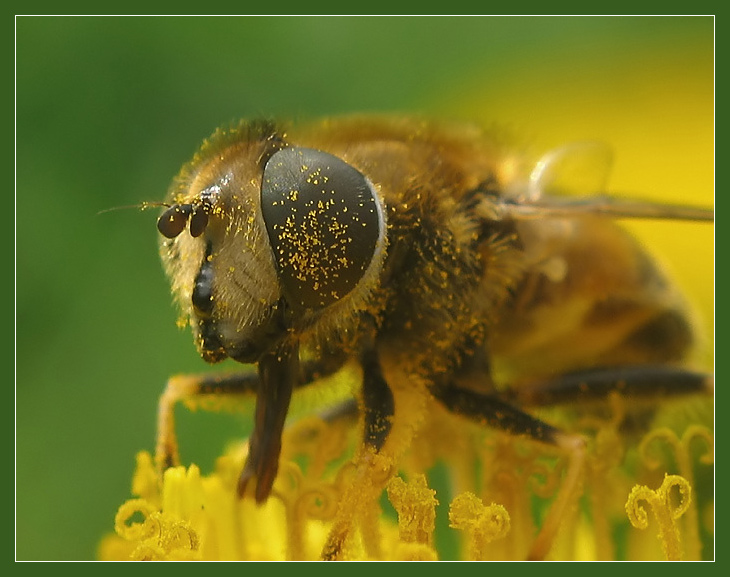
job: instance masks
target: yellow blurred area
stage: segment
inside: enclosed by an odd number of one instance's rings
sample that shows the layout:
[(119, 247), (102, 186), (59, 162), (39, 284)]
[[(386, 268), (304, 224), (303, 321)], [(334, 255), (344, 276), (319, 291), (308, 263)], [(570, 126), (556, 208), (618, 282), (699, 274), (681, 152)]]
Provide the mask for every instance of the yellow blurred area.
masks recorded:
[[(560, 65), (545, 66), (525, 60), (517, 62), (514, 76), (495, 85), (486, 80), (477, 88), (470, 81), (468, 90), (455, 89), (454, 93), (467, 95), (461, 105), (449, 104), (463, 111), (463, 115), (487, 123), (496, 121), (526, 138), (536, 155), (570, 142), (590, 140), (607, 143), (614, 152), (614, 163), (607, 185), (608, 193), (656, 201), (710, 207), (714, 206), (714, 63), (709, 38), (698, 38), (695, 46), (666, 37), (656, 39), (611, 53), (606, 45), (596, 51), (602, 55), (594, 61), (590, 52), (569, 51)], [(698, 327), (703, 338), (696, 362), (710, 369), (714, 362), (714, 223), (693, 223), (632, 221), (625, 223), (668, 269), (696, 313)]]

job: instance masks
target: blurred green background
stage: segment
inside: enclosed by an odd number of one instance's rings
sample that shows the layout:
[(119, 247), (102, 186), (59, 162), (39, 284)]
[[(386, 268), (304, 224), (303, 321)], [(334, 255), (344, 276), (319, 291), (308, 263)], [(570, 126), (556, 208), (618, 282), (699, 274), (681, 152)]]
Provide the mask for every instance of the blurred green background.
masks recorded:
[[(266, 115), (300, 118), (354, 112), (383, 111), (502, 123), (542, 148), (587, 138), (607, 141), (618, 153), (611, 188), (636, 192), (648, 197), (712, 205), (714, 196), (714, 22), (712, 18), (544, 18), (107, 17), (21, 17), (16, 19), (16, 554), (18, 560), (93, 559), (99, 539), (112, 529), (115, 510), (129, 495), (135, 452), (154, 447), (156, 402), (169, 374), (207, 369), (195, 353), (189, 333), (175, 328), (176, 315), (157, 256), (156, 211), (120, 210), (97, 215), (103, 209), (162, 199), (171, 178), (213, 128), (236, 118)], [(670, 265), (697, 308), (707, 342), (698, 362), (712, 368), (714, 300), (714, 227), (661, 223), (639, 230), (653, 251)], [(181, 414), (182, 457), (209, 467), (227, 437), (241, 430), (238, 418)]]

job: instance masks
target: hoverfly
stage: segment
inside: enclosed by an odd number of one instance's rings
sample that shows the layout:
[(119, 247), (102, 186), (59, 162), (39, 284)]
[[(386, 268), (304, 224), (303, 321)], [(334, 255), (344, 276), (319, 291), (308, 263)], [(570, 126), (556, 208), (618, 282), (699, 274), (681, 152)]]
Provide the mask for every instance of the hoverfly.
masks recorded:
[[(499, 146), (479, 131), (410, 119), (354, 117), (288, 127), (269, 122), (246, 122), (215, 132), (174, 180), (158, 224), (161, 256), (175, 297), (203, 359), (213, 364), (227, 358), (257, 366), (257, 373), (172, 378), (160, 403), (157, 461), (162, 469), (179, 463), (172, 412), (176, 401), (219, 394), (256, 395), (255, 419), (247, 460), (238, 480), (238, 493), (263, 502), (269, 497), (277, 472), (283, 430), (292, 393), (354, 363), (362, 374), (358, 405), (362, 430), (362, 449), (356, 458), (358, 474), (352, 491), (363, 491), (374, 482), (371, 473), (375, 456), (386, 454), (396, 462), (404, 444), (389, 442), (400, 423), (398, 392), (414, 387), (458, 415), (562, 449), (570, 457), (564, 483), (530, 555), (544, 558), (565, 505), (565, 496), (576, 487), (585, 458), (584, 440), (532, 416), (527, 408), (551, 406), (569, 399), (605, 399), (616, 390), (634, 400), (711, 392), (712, 377), (686, 369), (682, 363), (695, 338), (682, 301), (651, 258), (614, 220), (626, 217), (713, 220), (712, 210), (603, 199), (550, 198), (543, 189), (565, 153), (543, 158), (526, 183), (510, 183)], [(338, 558), (351, 520), (338, 518), (324, 547), (323, 558)]]

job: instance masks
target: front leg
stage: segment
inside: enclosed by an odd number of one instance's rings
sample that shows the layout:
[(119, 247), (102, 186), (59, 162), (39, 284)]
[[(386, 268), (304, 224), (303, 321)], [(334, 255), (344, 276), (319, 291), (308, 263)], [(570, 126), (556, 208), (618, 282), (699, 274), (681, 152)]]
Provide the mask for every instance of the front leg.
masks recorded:
[(395, 401), (393, 393), (385, 379), (376, 351), (369, 347), (361, 356), (361, 364), (363, 371), (361, 410), (363, 417), (363, 439), (362, 446), (356, 457), (356, 472), (353, 480), (340, 500), (338, 512), (322, 552), (322, 559), (327, 560), (342, 559), (346, 540), (353, 530), (354, 522), (367, 514), (376, 503), (386, 483), (392, 474), (395, 457), (392, 452), (384, 449), (394, 423)]
[(258, 387), (259, 378), (255, 372), (243, 372), (230, 374), (177, 375), (169, 379), (158, 404), (156, 455), (156, 463), (160, 479), (166, 469), (180, 465), (179, 451), (175, 427), (175, 408), (178, 403), (183, 403), (192, 408), (197, 408), (215, 400), (219, 407), (225, 397), (236, 398), (253, 397)]
[(159, 400), (157, 426), (156, 463), (160, 479), (166, 469), (180, 464), (178, 445), (175, 430), (175, 407), (180, 402), (191, 408), (210, 408), (220, 410), (226, 398), (233, 400), (258, 396), (254, 431), (249, 442), (249, 457), (240, 478), (238, 493), (242, 494), (249, 480), (259, 475), (265, 477), (265, 481), (257, 483), (256, 496), (257, 501), (264, 500), (269, 493), (276, 474), (281, 431), (289, 398), (291, 387), (307, 386), (328, 375), (335, 373), (344, 364), (345, 356), (335, 355), (302, 363), (301, 368), (293, 351), (286, 358), (279, 353), (273, 353), (259, 364), (258, 372), (252, 371), (228, 374), (179, 375), (171, 378)]
[(378, 359), (374, 350), (368, 350), (362, 356), (361, 361), (363, 369), (362, 398), (364, 421), (363, 441), (364, 445), (376, 452), (380, 451), (385, 443), (392, 428), (395, 408), (393, 394), (385, 379)]

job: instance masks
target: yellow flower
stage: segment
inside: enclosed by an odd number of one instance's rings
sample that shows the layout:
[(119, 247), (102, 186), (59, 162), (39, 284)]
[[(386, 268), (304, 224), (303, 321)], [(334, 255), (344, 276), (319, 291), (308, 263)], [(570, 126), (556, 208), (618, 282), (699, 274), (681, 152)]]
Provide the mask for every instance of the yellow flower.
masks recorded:
[[(115, 519), (115, 532), (101, 540), (100, 559), (235, 560), (320, 560), (329, 535), (341, 529), (345, 546), (338, 558), (353, 560), (485, 560), (524, 559), (563, 480), (565, 456), (534, 442), (497, 433), (466, 422), (427, 401), (419, 433), (397, 464), (373, 457), (368, 474), (379, 476), (371, 491), (356, 491), (358, 470), (353, 461), (358, 438), (352, 427), (311, 417), (301, 420), (285, 430), (280, 468), (271, 497), (262, 506), (236, 496), (236, 483), (246, 456), (247, 443), (234, 444), (217, 462), (214, 471), (203, 476), (197, 466), (169, 468), (159, 480), (150, 454), (141, 451), (132, 483), (132, 498), (120, 506)], [(675, 559), (683, 552), (684, 559), (712, 558), (712, 510), (711, 459), (688, 450), (690, 437), (711, 444), (712, 436), (708, 428), (688, 427), (684, 437), (664, 427), (653, 430), (639, 444), (621, 431), (619, 418), (579, 423), (582, 430), (590, 429), (589, 450), (580, 486), (549, 550), (548, 560)], [(632, 526), (646, 524), (646, 512), (640, 503), (667, 503), (669, 489), (678, 485), (686, 497), (677, 508), (656, 512), (662, 540)], [(661, 457), (656, 453), (662, 439), (674, 453)], [(657, 493), (646, 488), (659, 486), (665, 474), (667, 481)], [(448, 479), (439, 478), (435, 472), (449, 470)], [(352, 521), (346, 530), (341, 519)], [(449, 543), (461, 543), (450, 551)]]

